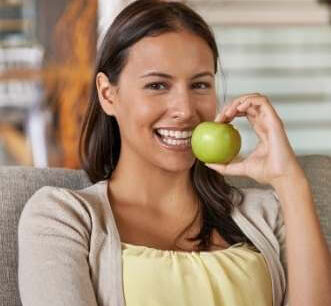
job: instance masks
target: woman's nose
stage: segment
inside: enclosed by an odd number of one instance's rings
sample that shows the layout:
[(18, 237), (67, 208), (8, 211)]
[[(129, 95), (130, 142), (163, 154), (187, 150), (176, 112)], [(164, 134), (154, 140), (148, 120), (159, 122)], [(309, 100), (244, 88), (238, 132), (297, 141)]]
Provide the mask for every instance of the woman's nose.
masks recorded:
[(172, 117), (176, 119), (176, 120), (180, 120), (184, 121), (192, 118), (195, 114), (195, 106), (188, 90), (184, 90), (182, 91), (176, 95), (176, 97), (173, 101), (172, 113)]

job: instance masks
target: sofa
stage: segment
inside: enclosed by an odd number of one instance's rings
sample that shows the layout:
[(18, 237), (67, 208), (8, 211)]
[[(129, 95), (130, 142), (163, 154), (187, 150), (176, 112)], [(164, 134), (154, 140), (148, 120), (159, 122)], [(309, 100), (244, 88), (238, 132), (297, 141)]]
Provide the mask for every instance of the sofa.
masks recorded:
[[(73, 170), (57, 168), (40, 168), (13, 166), (4, 166), (0, 168), (0, 306), (21, 306), (18, 288), (17, 275), (17, 226), (22, 209), (27, 201), (35, 191), (45, 185), (63, 187), (74, 189), (81, 189), (92, 184), (83, 170)], [(331, 227), (330, 223), (331, 215), (331, 156), (319, 155), (297, 156), (310, 182), (323, 231), (328, 242), (329, 248), (331, 250)], [(226, 179), (232, 184), (238, 187), (248, 187), (271, 188), (267, 185), (260, 185), (251, 179), (240, 177), (227, 177)]]

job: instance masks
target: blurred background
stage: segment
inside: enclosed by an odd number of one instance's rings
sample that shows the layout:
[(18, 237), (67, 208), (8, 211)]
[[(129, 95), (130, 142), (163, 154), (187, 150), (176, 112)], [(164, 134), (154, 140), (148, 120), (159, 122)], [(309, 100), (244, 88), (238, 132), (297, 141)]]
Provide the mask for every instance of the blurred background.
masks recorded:
[[(119, 11), (132, 1), (120, 0), (0, 0), (0, 165), (32, 165), (38, 167), (56, 167), (79, 168), (77, 148), (81, 119), (86, 108), (97, 46), (105, 31)], [(305, 0), (187, 0), (186, 2), (200, 13), (212, 27), (217, 39), (221, 56), (222, 73), (219, 77), (219, 100), (224, 105), (240, 94), (259, 92), (268, 96), (283, 120), (291, 143), (297, 155), (316, 154), (331, 155), (331, 20), (330, 16), (331, 1)], [(243, 143), (241, 154), (245, 155), (254, 148), (257, 141), (256, 136), (243, 117), (232, 122), (241, 132)]]

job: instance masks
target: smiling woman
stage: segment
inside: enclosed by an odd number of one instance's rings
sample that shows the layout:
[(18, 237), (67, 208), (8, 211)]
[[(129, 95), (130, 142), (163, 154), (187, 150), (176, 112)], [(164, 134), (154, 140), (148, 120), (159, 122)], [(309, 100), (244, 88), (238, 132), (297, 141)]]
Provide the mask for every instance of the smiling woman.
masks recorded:
[[(143, 206), (169, 217), (168, 223), (172, 221), (174, 212), (184, 206), (190, 213), (181, 220), (177, 218), (173, 227), (174, 231), (166, 235), (158, 233), (157, 241), (147, 241), (146, 233), (136, 234), (133, 238), (133, 230), (122, 231), (123, 240), (128, 235), (130, 240), (165, 248), (182, 248), (195, 249), (194, 242), (198, 242), (196, 249), (202, 250), (211, 248), (213, 242), (220, 241), (222, 247), (241, 241), (250, 241), (229, 216), (232, 209), (232, 197), (240, 192), (226, 184), (223, 177), (206, 167), (193, 156), (190, 140), (192, 131), (201, 121), (212, 121), (216, 117), (217, 103), (215, 84), (215, 76), (217, 72), (218, 54), (216, 43), (210, 29), (199, 16), (183, 4), (158, 1), (139, 1), (134, 5), (127, 7), (116, 19), (105, 36), (97, 63), (95, 73), (96, 82), (92, 89), (91, 98), (83, 129), (81, 141), (81, 154), (84, 167), (93, 182), (109, 178), (109, 195), (115, 211), (123, 205), (114, 203), (133, 203), (133, 198), (137, 207)], [(179, 247), (176, 243), (176, 232), (184, 233), (190, 226), (200, 229), (190, 243), (186, 242)], [(135, 176), (139, 182), (131, 185), (125, 184)], [(162, 227), (157, 226), (152, 232), (162, 231)], [(141, 191), (139, 196), (137, 190), (138, 184)], [(214, 188), (218, 190), (217, 194), (213, 195)], [(171, 200), (174, 194), (177, 200)], [(129, 219), (122, 222), (130, 223)], [(158, 241), (162, 237), (163, 241)]]
[[(217, 116), (216, 80), (218, 53), (213, 33), (203, 19), (185, 4), (158, 0), (138, 0), (126, 7), (116, 18), (109, 29), (99, 50), (89, 104), (81, 133), (80, 146), (82, 165), (94, 185), (81, 190), (47, 187), (38, 191), (25, 206), (19, 224), (19, 280), (21, 297), (24, 305), (42, 306), (46, 305), (99, 306), (191, 305), (278, 306), (287, 305), (287, 269), (285, 249), (285, 229), (279, 195), (288, 211), (287, 218), (295, 221), (290, 234), (297, 233), (290, 245), (303, 236), (298, 229), (304, 228), (290, 211), (300, 211), (303, 220), (312, 223), (302, 210), (287, 202), (296, 202), (309, 209), (308, 189), (297, 190), (289, 182), (292, 178), (306, 186), (304, 176), (289, 145), (280, 120), (267, 98), (259, 94), (244, 95), (235, 100)], [(190, 144), (193, 129), (203, 121), (230, 121), (243, 114), (252, 123), (261, 140), (259, 146), (245, 162), (223, 167), (219, 165), (205, 165), (194, 157)], [(270, 189), (239, 189), (227, 184), (222, 173), (247, 175), (260, 182), (272, 184), (279, 194)], [(315, 288), (313, 297), (326, 296), (327, 279), (324, 272), (323, 289)], [(314, 250), (320, 251), (321, 267), (326, 265), (322, 244)], [(310, 264), (307, 259), (301, 261), (303, 266)], [(294, 194), (307, 197), (294, 198)], [(292, 248), (291, 261), (294, 253), (296, 248)], [(303, 270), (299, 265), (295, 272)], [(297, 302), (292, 305), (305, 305)]]

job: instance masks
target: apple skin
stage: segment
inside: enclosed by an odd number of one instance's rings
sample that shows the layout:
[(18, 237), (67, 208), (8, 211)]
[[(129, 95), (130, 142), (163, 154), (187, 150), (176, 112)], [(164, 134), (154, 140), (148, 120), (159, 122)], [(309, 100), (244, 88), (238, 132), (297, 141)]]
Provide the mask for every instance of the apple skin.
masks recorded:
[(234, 128), (232, 124), (226, 123), (219, 123), (207, 121), (199, 124), (194, 130), (192, 134), (191, 142), (193, 154), (201, 161), (207, 163), (213, 163), (226, 164), (233, 160), (240, 150), (241, 146), (241, 137), (238, 131)]

